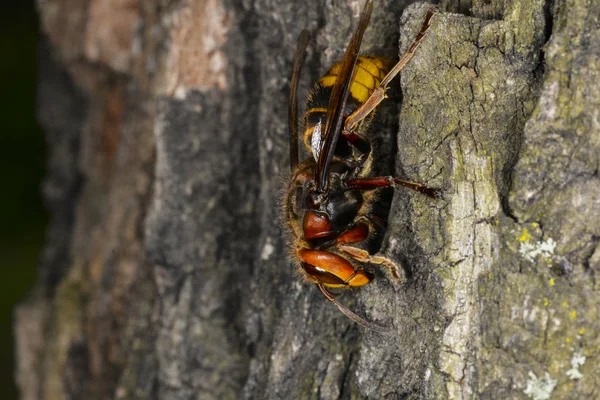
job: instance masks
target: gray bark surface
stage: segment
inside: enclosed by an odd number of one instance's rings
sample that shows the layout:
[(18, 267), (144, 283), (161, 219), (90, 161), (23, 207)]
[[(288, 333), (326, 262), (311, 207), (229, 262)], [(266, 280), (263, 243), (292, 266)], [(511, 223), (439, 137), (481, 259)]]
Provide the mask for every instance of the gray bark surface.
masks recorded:
[[(391, 99), (383, 111), (378, 144), (397, 153), (382, 160), (401, 177), (444, 189), (442, 199), (434, 200), (401, 190), (395, 193), (381, 253), (405, 267), (407, 282), (397, 288), (381, 270), (372, 284), (344, 294), (341, 301), (370, 321), (392, 328), (390, 335), (364, 330), (342, 315), (311, 285), (300, 280), (290, 261), (282, 224), (280, 200), (288, 172), (287, 97), (296, 38), (304, 27), (313, 33), (301, 86), (304, 91), (342, 55), (363, 3), (359, 1), (208, 0), (136, 2), (132, 0), (50, 0), (38, 3), (45, 37), (40, 57), (39, 116), (48, 140), (49, 158), (44, 194), (52, 218), (35, 288), (15, 312), (18, 385), (23, 399), (280, 399), (312, 398), (373, 399), (599, 398), (600, 290), (595, 276), (600, 269), (600, 160), (600, 7), (585, 0), (442, 1), (427, 38), (395, 84), (402, 91), (401, 102)], [(422, 22), (429, 4), (377, 0), (361, 52), (393, 58), (407, 49)]]

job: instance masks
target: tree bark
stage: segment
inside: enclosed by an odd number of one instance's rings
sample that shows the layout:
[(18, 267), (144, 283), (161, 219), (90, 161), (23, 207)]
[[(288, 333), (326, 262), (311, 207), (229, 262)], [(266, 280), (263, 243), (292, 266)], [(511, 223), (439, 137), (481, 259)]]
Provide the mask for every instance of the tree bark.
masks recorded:
[[(356, 1), (213, 0), (149, 1), (50, 0), (38, 4), (45, 35), (41, 48), (39, 119), (47, 134), (49, 157), (44, 195), (52, 217), (34, 291), (16, 310), (17, 379), (23, 399), (117, 399), (339, 398), (344, 399), (599, 398), (600, 290), (595, 275), (600, 269), (600, 181), (598, 177), (600, 146), (600, 8), (584, 0), (443, 1), (423, 44), (394, 85), (401, 87), (402, 102), (386, 109), (378, 143), (394, 150), (396, 175), (443, 189), (443, 199), (433, 200), (401, 190), (395, 193), (381, 253), (404, 266), (408, 280), (398, 288), (381, 272), (372, 284), (345, 294), (342, 301), (367, 319), (392, 328), (390, 335), (364, 330), (339, 313), (313, 286), (299, 280), (288, 257), (279, 208), (288, 163), (287, 100), (295, 39), (304, 27), (314, 33), (301, 86), (305, 89), (341, 57), (363, 3)], [(377, 0), (361, 53), (394, 57), (406, 50), (423, 21), (428, 4)]]

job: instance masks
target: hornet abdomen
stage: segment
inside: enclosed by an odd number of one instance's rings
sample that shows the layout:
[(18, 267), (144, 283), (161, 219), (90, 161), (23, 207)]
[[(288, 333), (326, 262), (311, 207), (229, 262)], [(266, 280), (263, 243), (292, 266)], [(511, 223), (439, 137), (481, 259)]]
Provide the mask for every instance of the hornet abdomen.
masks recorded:
[[(341, 66), (341, 62), (333, 66), (314, 86), (309, 95), (303, 119), (305, 128), (303, 141), (306, 148), (316, 159), (321, 147), (321, 131), (324, 127), (329, 100)], [(371, 94), (379, 85), (389, 70), (389, 63), (386, 59), (368, 56), (358, 56), (353, 79), (350, 88), (350, 94), (346, 106), (345, 114), (349, 115), (368, 99)]]

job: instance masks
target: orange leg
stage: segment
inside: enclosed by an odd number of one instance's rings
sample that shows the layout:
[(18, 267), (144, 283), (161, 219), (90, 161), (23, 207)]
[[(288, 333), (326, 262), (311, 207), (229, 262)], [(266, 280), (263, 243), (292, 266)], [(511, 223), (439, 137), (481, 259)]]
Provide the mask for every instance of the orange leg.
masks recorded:
[[(405, 280), (405, 276), (404, 271), (400, 268), (392, 261), (384, 257), (371, 255), (365, 250), (347, 245), (350, 244), (361, 242), (367, 239), (369, 232), (369, 222), (361, 222), (354, 228), (344, 233), (338, 237), (336, 244), (337, 248), (350, 256), (358, 262), (371, 264), (382, 265), (389, 269), (396, 284), (402, 284)], [(366, 217), (363, 218), (368, 221)]]
[(336, 239), (336, 243), (341, 244), (348, 244), (361, 242), (367, 239), (369, 234), (369, 228), (368, 224), (362, 222), (359, 223), (353, 228), (345, 232)]
[(366, 250), (338, 243), (337, 248), (361, 263), (366, 263), (378, 265), (382, 265), (388, 268), (392, 276), (394, 282), (399, 285), (405, 282), (405, 272), (392, 261), (387, 258), (380, 256), (371, 256)]
[(346, 182), (348, 189), (363, 190), (371, 190), (386, 187), (392, 187), (396, 188), (400, 187), (404, 187), (433, 198), (441, 198), (441, 191), (435, 188), (431, 188), (419, 183), (406, 181), (390, 176), (379, 177), (361, 178), (351, 179)]

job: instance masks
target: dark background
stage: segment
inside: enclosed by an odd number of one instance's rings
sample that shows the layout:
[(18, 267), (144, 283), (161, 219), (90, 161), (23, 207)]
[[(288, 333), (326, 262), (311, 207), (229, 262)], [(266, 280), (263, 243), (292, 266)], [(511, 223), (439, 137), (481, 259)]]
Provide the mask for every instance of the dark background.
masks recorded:
[(6, 2), (0, 7), (0, 181), (3, 189), (0, 198), (0, 261), (2, 277), (0, 281), (0, 390), (3, 399), (18, 398), (14, 380), (14, 342), (12, 322), (14, 305), (24, 298), (35, 282), (36, 266), (43, 241), (47, 218), (41, 199), (41, 181), (43, 177), (45, 164), (45, 144), (43, 134), (36, 120), (35, 111), (38, 61), (37, 50), (39, 35), (39, 23), (33, 0), (32, 1)]

